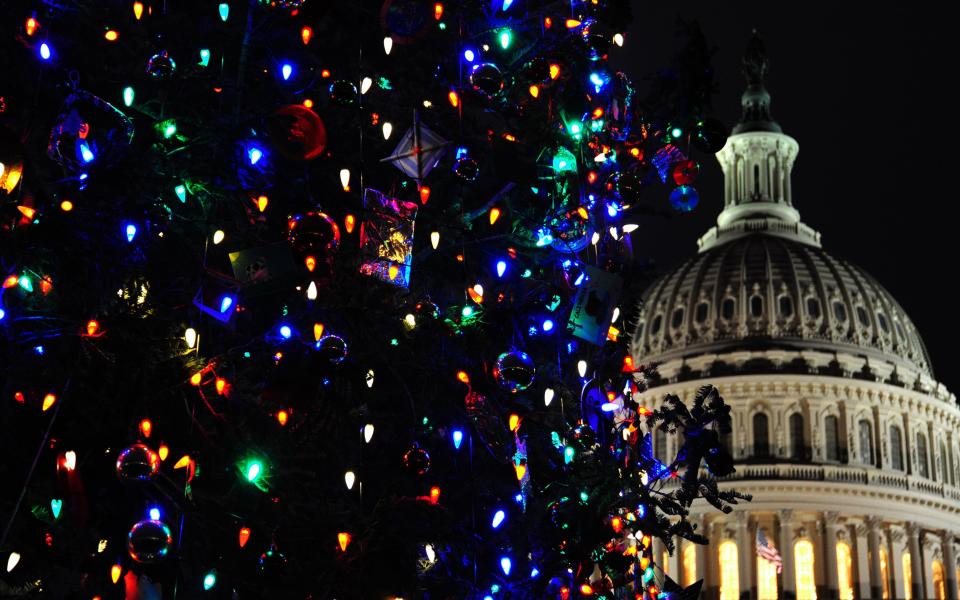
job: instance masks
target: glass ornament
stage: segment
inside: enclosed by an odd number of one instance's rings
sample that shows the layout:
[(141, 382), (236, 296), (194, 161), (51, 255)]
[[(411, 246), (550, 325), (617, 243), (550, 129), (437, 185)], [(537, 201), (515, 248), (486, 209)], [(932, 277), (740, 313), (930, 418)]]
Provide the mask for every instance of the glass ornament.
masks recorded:
[(476, 180), (479, 174), (479, 165), (476, 160), (469, 157), (461, 157), (455, 161), (453, 170), (456, 175), (465, 181), (471, 182)]
[(671, 174), (675, 184), (679, 186), (689, 185), (695, 182), (700, 172), (700, 166), (697, 161), (690, 159), (686, 159), (678, 162), (673, 165)]
[(728, 132), (726, 126), (719, 120), (715, 118), (706, 118), (699, 122), (694, 128), (691, 142), (697, 149), (705, 153), (715, 154), (720, 151), (726, 143)]
[(500, 355), (495, 364), (493, 371), (494, 378), (500, 387), (511, 393), (515, 393), (526, 390), (533, 382), (536, 368), (533, 361), (527, 353), (514, 350)]
[(436, 304), (428, 300), (419, 301), (415, 306), (416, 315), (427, 317), (431, 319), (437, 319), (440, 315), (440, 309)]
[(482, 93), (489, 97), (491, 97), (499, 93), (504, 88), (504, 80), (503, 75), (499, 68), (492, 63), (483, 63), (473, 67), (470, 74), (469, 79), (472, 86), (475, 91)]
[(427, 473), (431, 464), (431, 460), (428, 453), (415, 442), (403, 455), (403, 464), (406, 470), (416, 475), (421, 476)]
[(318, 355), (325, 361), (331, 364), (339, 364), (346, 358), (348, 351), (346, 342), (340, 337), (329, 333), (316, 342), (315, 347)]
[(258, 570), (261, 576), (267, 579), (272, 580), (281, 579), (285, 574), (288, 560), (285, 555), (277, 550), (277, 548), (272, 544), (271, 547), (259, 557), (258, 564)]
[(340, 232), (339, 227), (333, 219), (323, 212), (310, 212), (291, 218), (288, 222), (288, 240), (299, 258), (311, 256), (319, 261), (336, 253), (340, 244)]
[(311, 160), (320, 156), (327, 147), (327, 133), (324, 123), (315, 112), (300, 104), (292, 104), (280, 108), (274, 112), (268, 120), (267, 130), (274, 146), (284, 157), (294, 160)]
[(140, 443), (132, 445), (121, 451), (117, 458), (116, 471), (119, 478), (128, 481), (145, 481), (153, 479), (159, 471), (160, 465), (159, 455), (150, 448)]
[(167, 50), (162, 50), (151, 57), (148, 61), (146, 69), (147, 74), (156, 79), (167, 79), (171, 77), (176, 70), (176, 64)]
[(134, 561), (144, 564), (154, 563), (166, 556), (172, 546), (172, 538), (171, 531), (165, 523), (157, 520), (147, 519), (135, 523), (128, 533), (127, 540), (127, 547), (129, 554)]
[(348, 80), (336, 80), (329, 86), (329, 98), (331, 102), (337, 105), (347, 107), (352, 106), (357, 103), (358, 95), (358, 91), (355, 84)]

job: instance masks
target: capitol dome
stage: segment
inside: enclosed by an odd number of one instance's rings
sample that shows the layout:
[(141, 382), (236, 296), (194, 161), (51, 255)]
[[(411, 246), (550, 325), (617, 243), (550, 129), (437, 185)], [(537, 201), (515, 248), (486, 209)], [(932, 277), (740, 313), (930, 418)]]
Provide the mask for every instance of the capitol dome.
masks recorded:
[[(734, 458), (736, 472), (719, 480), (719, 487), (753, 495), (726, 515), (704, 502), (692, 505), (689, 517), (711, 542), (705, 546), (677, 538), (673, 554), (655, 539), (654, 559), (669, 576), (687, 586), (701, 579), (706, 600), (928, 599), (955, 600), (960, 597), (957, 543), (960, 529), (960, 413), (955, 396), (934, 379), (928, 355), (916, 327), (896, 300), (864, 270), (823, 250), (819, 233), (802, 221), (791, 190), (791, 173), (800, 145), (773, 120), (764, 80), (768, 64), (762, 43), (754, 36), (743, 63), (748, 85), (742, 97), (743, 116), (717, 157), (724, 173), (724, 207), (715, 225), (698, 240), (699, 253), (654, 282), (642, 297), (630, 343), (635, 364), (656, 364), (659, 376), (634, 398), (642, 406), (656, 409), (668, 393), (689, 403), (704, 385), (714, 385), (730, 407), (732, 432), (722, 439)], [(682, 443), (672, 431), (652, 429), (654, 454), (671, 464)], [(676, 487), (676, 478), (662, 480), (664, 493)]]

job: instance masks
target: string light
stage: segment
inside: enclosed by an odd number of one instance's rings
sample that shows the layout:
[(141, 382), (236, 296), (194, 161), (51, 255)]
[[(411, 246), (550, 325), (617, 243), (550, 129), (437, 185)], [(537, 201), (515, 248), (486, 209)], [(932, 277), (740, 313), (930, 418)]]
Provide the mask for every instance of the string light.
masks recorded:
[(230, 11), (230, 6), (228, 3), (224, 2), (219, 4), (218, 11), (220, 18), (222, 22), (226, 22), (228, 20)]
[(9, 574), (19, 563), (21, 558), (21, 554), (15, 551), (11, 551), (7, 561), (6, 570)]
[(371, 423), (367, 423), (363, 428), (363, 436), (365, 443), (370, 443), (373, 437), (375, 430), (375, 426)]
[(356, 480), (356, 474), (352, 471), (346, 471), (344, 475), (344, 479), (346, 486), (348, 490), (352, 490)]
[(393, 41), (392, 37), (388, 36), (383, 38), (383, 45), (384, 51), (386, 55), (390, 55), (393, 47)]
[(144, 6), (142, 2), (137, 1), (133, 3), (132, 7), (134, 15), (136, 20), (140, 20), (143, 14)]

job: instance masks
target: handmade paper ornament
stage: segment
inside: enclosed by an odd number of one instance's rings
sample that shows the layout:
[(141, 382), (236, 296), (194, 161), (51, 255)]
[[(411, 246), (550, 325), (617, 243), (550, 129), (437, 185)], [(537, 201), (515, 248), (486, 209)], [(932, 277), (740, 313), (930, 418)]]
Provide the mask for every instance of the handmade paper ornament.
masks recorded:
[(426, 474), (429, 470), (431, 465), (431, 460), (428, 453), (415, 442), (403, 455), (403, 463), (404, 467), (407, 471), (419, 476)]
[(300, 104), (283, 106), (272, 114), (268, 121), (267, 129), (274, 148), (283, 156), (292, 160), (311, 160), (321, 156), (327, 146), (327, 133), (324, 123), (316, 113)]
[(132, 141), (134, 133), (134, 123), (113, 105), (83, 90), (76, 90), (65, 99), (51, 132), (47, 149), (48, 156), (69, 172), (76, 173), (109, 166), (122, 158)]
[(437, 164), (445, 152), (449, 142), (422, 124), (417, 113), (415, 113), (413, 126), (402, 136), (391, 156), (381, 159), (381, 162), (390, 162), (409, 177), (419, 181), (424, 179)]
[(121, 451), (117, 458), (116, 471), (119, 478), (126, 481), (146, 481), (154, 478), (159, 471), (160, 463), (158, 454), (145, 445), (137, 443), (132, 445)]
[(167, 525), (161, 521), (148, 519), (135, 523), (128, 533), (127, 540), (127, 549), (132, 559), (139, 563), (146, 564), (155, 563), (166, 556), (172, 546), (172, 538), (171, 531)]
[(567, 328), (570, 333), (597, 346), (603, 346), (606, 341), (614, 311), (618, 303), (622, 286), (622, 279), (616, 275), (590, 265), (584, 265), (585, 276), (578, 290), (570, 315)]
[(296, 269), (291, 253), (289, 245), (283, 242), (232, 252), (228, 255), (235, 279), (243, 287), (244, 293), (248, 297), (254, 294), (270, 291), (280, 286), (294, 274)]
[(527, 353), (514, 350), (500, 355), (497, 360), (492, 371), (494, 378), (500, 387), (511, 393), (516, 393), (527, 389), (533, 382), (536, 370), (533, 361)]
[(23, 170), (23, 155), (22, 144), (14, 132), (6, 128), (0, 128), (0, 193), (12, 194), (19, 184)]
[(167, 50), (162, 50), (151, 57), (148, 61), (146, 68), (146, 73), (155, 79), (167, 79), (173, 75), (176, 70), (176, 64)]
[(360, 272), (377, 278), (385, 282), (405, 288), (409, 286), (413, 250), (414, 226), (418, 207), (416, 203), (403, 201), (389, 197), (375, 190), (369, 188), (364, 191), (365, 215), (360, 234), (362, 261)]

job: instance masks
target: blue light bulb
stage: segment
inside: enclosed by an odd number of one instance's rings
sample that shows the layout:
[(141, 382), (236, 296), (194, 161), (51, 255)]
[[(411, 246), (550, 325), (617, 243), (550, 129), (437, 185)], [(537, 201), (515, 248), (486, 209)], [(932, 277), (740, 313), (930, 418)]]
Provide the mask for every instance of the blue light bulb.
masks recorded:
[(220, 305), (220, 313), (226, 313), (230, 309), (234, 302), (234, 300), (230, 295), (226, 295), (221, 298)]
[(282, 325), (279, 330), (281, 336), (285, 339), (290, 339), (292, 335), (292, 329), (286, 325)]
[(501, 260), (496, 263), (496, 269), (498, 277), (502, 278), (507, 268), (507, 262)]
[(491, 523), (491, 527), (496, 530), (504, 521), (506, 517), (505, 511), (501, 509), (496, 511), (493, 517)]
[(455, 449), (459, 449), (461, 447), (463, 439), (463, 432), (459, 429), (453, 431), (452, 436), (453, 442)]
[(155, 507), (151, 507), (148, 512), (150, 519), (156, 521), (160, 520), (161, 516), (161, 512), (159, 508)]
[(256, 165), (260, 160), (263, 156), (262, 150), (256, 147), (251, 147), (247, 152), (249, 160), (251, 165)]
[(542, 324), (542, 328), (544, 332), (549, 332), (553, 330), (554, 328), (554, 322), (550, 319), (545, 319)]
[(289, 63), (285, 63), (282, 65), (281, 72), (282, 76), (285, 81), (291, 77), (293, 70), (293, 66)]
[(502, 570), (505, 575), (509, 576), (510, 572), (512, 568), (512, 560), (508, 557), (505, 556), (500, 558), (500, 565)]
[(463, 54), (465, 61), (471, 63), (475, 60), (476, 56), (475, 57), (475, 52), (471, 49), (466, 49)]
[(137, 233), (137, 229), (136, 225), (132, 224), (127, 224), (125, 228), (125, 235), (128, 242), (132, 242), (135, 237)]
[(82, 160), (86, 163), (92, 162), (95, 158), (94, 154), (86, 141), (80, 141), (78, 145), (79, 150)]
[(39, 50), (39, 54), (42, 60), (47, 61), (52, 57), (52, 51), (50, 46), (45, 42), (40, 45)]

